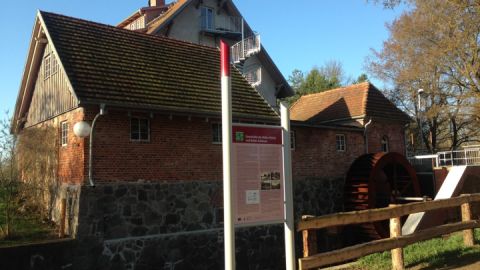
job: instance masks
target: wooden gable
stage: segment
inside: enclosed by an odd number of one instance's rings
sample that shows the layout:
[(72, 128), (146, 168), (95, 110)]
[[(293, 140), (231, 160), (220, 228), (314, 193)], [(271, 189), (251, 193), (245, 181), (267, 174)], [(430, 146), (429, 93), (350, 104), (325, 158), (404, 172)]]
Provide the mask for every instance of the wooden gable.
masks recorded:
[(49, 42), (46, 46), (42, 56), (41, 64), (38, 68), (37, 77), (33, 89), (33, 93), (27, 115), (25, 126), (26, 127), (32, 126), (54, 117), (70, 110), (76, 107), (78, 102), (72, 94), (65, 72), (60, 67), (59, 59)]
[[(22, 78), (12, 121), (11, 130), (12, 133), (18, 133), (22, 128), (32, 126), (52, 118), (77, 107), (79, 102), (72, 87), (63, 65), (53, 44), (47, 29), (39, 12), (37, 15), (32, 34), (25, 67)], [(49, 69), (49, 73), (46, 77), (46, 66), (56, 64), (54, 69)], [(45, 64), (48, 60), (49, 64)]]

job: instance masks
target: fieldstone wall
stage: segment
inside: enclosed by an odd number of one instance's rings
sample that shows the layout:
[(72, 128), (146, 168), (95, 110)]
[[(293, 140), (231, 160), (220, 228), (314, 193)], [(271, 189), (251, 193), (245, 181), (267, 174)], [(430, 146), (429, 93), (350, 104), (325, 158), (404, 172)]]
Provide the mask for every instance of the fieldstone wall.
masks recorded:
[(61, 204), (63, 199), (66, 199), (66, 211), (65, 230), (65, 234), (71, 236), (75, 236), (77, 233), (79, 213), (79, 198), (81, 186), (73, 184), (63, 184), (59, 186), (55, 195), (54, 206), (52, 210), (51, 216), (51, 220), (59, 224), (61, 219)]
[[(158, 235), (154, 236), (121, 240), (113, 240), (105, 241), (105, 247), (102, 256), (107, 259), (103, 261), (102, 269), (134, 269), (138, 270), (157, 269), (196, 269), (200, 270), (223, 269), (224, 264), (223, 255), (223, 230), (218, 229), (191, 232), (176, 234)], [(284, 263), (283, 248), (283, 225), (272, 225), (237, 229), (236, 235), (236, 253), (237, 269), (282, 269)]]
[(179, 183), (136, 183), (102, 184), (92, 187), (83, 185), (80, 197), (79, 224), (77, 238), (93, 235), (104, 240), (162, 234), (209, 229), (219, 227), (216, 216), (218, 207), (218, 195), (221, 190), (221, 182), (181, 182)]
[[(220, 181), (206, 182), (120, 183), (110, 184), (100, 184), (95, 187), (81, 186), (79, 203), (77, 240), (88, 243), (80, 253), (85, 255), (84, 263), (76, 265), (76, 269), (214, 269), (223, 269), (223, 243), (222, 186)], [(238, 269), (284, 269), (284, 233), (282, 224), (273, 225), (249, 227), (236, 229), (236, 256)], [(326, 214), (342, 210), (343, 179), (328, 180), (309, 179), (294, 182), (295, 215), (297, 220), (303, 214), (316, 215)], [(296, 238), (297, 254), (301, 254), (301, 237), (299, 233)], [(97, 258), (92, 259), (93, 254), (89, 254), (88, 247), (97, 246)]]

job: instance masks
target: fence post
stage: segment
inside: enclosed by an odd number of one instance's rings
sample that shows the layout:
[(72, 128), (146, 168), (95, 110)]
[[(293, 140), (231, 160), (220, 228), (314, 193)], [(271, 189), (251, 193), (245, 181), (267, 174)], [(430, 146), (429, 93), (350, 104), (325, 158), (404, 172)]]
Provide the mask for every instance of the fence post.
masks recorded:
[[(474, 238), (473, 229), (465, 229), (467, 230), (463, 230), (463, 238), (465, 246), (469, 247), (474, 245)], [(470, 203), (468, 202), (461, 205), (462, 222), (463, 221), (470, 221), (471, 219), (471, 210)]]
[[(392, 269), (395, 270), (404, 270), (403, 249), (401, 248), (391, 249), (392, 259)], [(400, 217), (394, 217), (390, 219), (390, 238), (398, 237), (401, 236), (401, 221)], [(389, 207), (392, 207), (396, 205), (394, 205), (389, 205)]]
[(59, 237), (62, 238), (65, 236), (65, 232), (66, 216), (66, 198), (64, 198), (61, 200), (60, 223)]
[[(317, 240), (316, 231), (314, 230), (304, 230), (302, 231), (303, 241), (303, 257), (308, 257), (312, 255), (317, 253)], [(302, 220), (304, 220), (309, 217), (313, 217), (312, 216), (307, 215), (303, 216), (302, 215)]]

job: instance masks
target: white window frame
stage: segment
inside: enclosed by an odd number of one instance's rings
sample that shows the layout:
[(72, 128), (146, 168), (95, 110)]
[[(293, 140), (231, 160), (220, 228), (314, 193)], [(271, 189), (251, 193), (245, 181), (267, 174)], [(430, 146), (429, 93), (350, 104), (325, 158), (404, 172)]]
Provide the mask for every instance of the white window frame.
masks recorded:
[(55, 75), (58, 71), (58, 63), (57, 59), (53, 53), (50, 54), (51, 61), (50, 59), (51, 63), (51, 67), (50, 76), (51, 76)]
[(345, 134), (337, 134), (335, 135), (335, 139), (336, 151), (339, 152), (345, 152), (346, 150), (346, 138)]
[(64, 147), (68, 145), (68, 133), (69, 125), (67, 121), (62, 121), (60, 125), (61, 125), (61, 146)]
[[(212, 144), (222, 144), (222, 124), (217, 122), (213, 122), (211, 126), (212, 130)], [(218, 138), (218, 140), (214, 140), (217, 138)], [(215, 134), (216, 133), (218, 134)]]
[[(135, 117), (130, 117), (130, 141), (133, 142), (150, 142), (150, 135), (151, 129), (150, 124), (151, 126), (150, 120), (149, 118)], [(141, 128), (140, 121), (142, 120), (146, 120), (147, 122), (147, 139), (142, 139), (141, 132)], [(138, 138), (133, 138), (133, 125), (133, 121), (137, 121), (138, 127)]]
[(381, 142), (381, 151), (383, 152), (387, 152), (385, 153), (389, 152), (389, 140), (388, 135), (387, 137), (386, 135), (382, 137)]
[(44, 58), (44, 78), (45, 80), (49, 78), (52, 74), (51, 73), (51, 55), (49, 52)]
[(215, 30), (215, 12), (213, 8), (206, 6), (202, 6), (200, 10), (201, 25), (201, 29), (204, 30)]

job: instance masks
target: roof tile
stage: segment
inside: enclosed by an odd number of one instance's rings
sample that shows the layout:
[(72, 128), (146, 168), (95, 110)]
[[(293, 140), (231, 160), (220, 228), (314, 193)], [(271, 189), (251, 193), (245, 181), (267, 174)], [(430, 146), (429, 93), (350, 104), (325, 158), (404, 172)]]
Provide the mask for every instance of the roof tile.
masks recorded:
[[(41, 11), (41, 16), (46, 25), (49, 35), (80, 102), (102, 102), (118, 104), (126, 106), (142, 106), (151, 108), (212, 113), (219, 113), (221, 106), (220, 75), (220, 54), (218, 49), (157, 36), (149, 35), (92, 22)], [(270, 119), (278, 119), (278, 115), (261, 96), (242, 76), (238, 71), (232, 71), (232, 109), (234, 116)]]
[(355, 118), (366, 116), (384, 118), (404, 122), (409, 122), (410, 118), (390, 101), (372, 84), (368, 82), (366, 82), (335, 89), (322, 92), (303, 96), (292, 105), (291, 110), (291, 120), (309, 122), (317, 124)]

